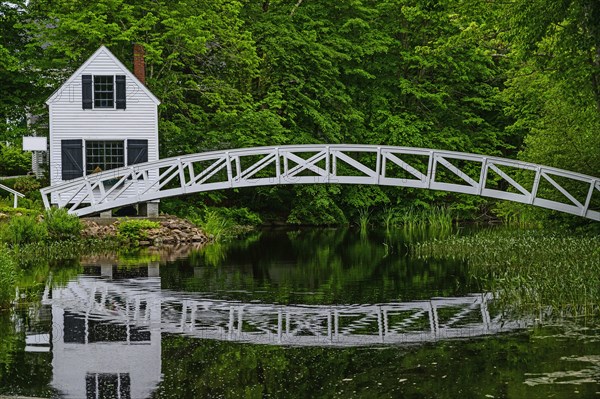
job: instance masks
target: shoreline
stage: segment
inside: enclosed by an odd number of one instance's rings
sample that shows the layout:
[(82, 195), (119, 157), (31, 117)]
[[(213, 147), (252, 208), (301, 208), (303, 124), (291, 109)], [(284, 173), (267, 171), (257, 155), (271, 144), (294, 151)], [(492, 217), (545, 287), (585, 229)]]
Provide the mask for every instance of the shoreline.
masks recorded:
[(136, 220), (147, 220), (159, 223), (160, 227), (154, 228), (144, 229), (144, 235), (141, 240), (130, 244), (139, 247), (159, 247), (186, 244), (199, 244), (203, 245), (213, 241), (212, 238), (199, 228), (189, 221), (175, 216), (167, 215), (154, 218), (138, 217), (85, 218), (80, 219), (83, 226), (81, 233), (81, 239), (117, 239), (118, 226), (125, 221)]

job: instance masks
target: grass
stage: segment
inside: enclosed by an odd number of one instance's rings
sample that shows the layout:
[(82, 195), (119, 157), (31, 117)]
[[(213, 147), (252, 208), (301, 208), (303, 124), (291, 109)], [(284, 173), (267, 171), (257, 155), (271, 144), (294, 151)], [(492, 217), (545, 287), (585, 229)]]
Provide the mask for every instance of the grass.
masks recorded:
[(549, 307), (574, 315), (600, 315), (600, 237), (592, 235), (572, 235), (553, 231), (535, 230), (514, 230), (498, 229), (485, 231), (471, 236), (454, 236), (441, 240), (419, 243), (412, 246), (413, 255), (423, 258), (445, 258), (462, 259), (469, 263), (471, 276), (481, 281), (485, 289), (498, 294), (500, 303), (514, 310), (537, 310)]

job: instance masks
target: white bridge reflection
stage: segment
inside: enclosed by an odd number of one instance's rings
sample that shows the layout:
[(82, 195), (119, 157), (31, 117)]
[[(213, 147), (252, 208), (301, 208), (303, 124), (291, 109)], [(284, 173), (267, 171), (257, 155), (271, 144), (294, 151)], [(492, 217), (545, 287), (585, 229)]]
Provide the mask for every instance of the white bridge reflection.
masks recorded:
[[(119, 269), (110, 263), (91, 266), (97, 276), (82, 275), (62, 286), (51, 287), (50, 282), (44, 292), (43, 303), (51, 309), (53, 329), (41, 345), (28, 345), (31, 350), (40, 351), (52, 341), (53, 387), (65, 398), (119, 398), (140, 399), (149, 397), (162, 379), (162, 333), (175, 334), (206, 339), (269, 345), (321, 346), (342, 347), (426, 342), (450, 338), (482, 336), (525, 327), (526, 321), (504, 320), (501, 315), (491, 316), (488, 305), (492, 300), (491, 295), (477, 294), (456, 298), (434, 298), (429, 300), (361, 305), (284, 305), (222, 300), (204, 294), (162, 290), (158, 264), (151, 262), (147, 269)], [(134, 276), (141, 271), (143, 276)], [(30, 337), (32, 341), (40, 335)]]
[[(46, 293), (44, 303), (52, 305), (54, 321), (80, 320), (79, 335), (76, 339), (84, 343), (93, 342), (101, 331), (110, 335), (109, 326), (123, 326), (124, 330), (116, 334), (129, 342), (143, 336), (142, 331), (181, 334), (198, 338), (261, 344), (311, 346), (350, 346), (428, 342), (442, 339), (481, 336), (526, 327), (527, 321), (505, 320), (501, 314), (491, 317), (488, 305), (492, 299), (490, 294), (474, 294), (463, 297), (437, 298), (421, 301), (398, 302), (363, 305), (284, 305), (221, 300), (197, 293), (185, 293), (160, 289), (160, 277), (115, 280), (86, 276), (81, 276), (65, 286)], [(56, 317), (67, 313), (71, 319)], [(63, 331), (62, 335), (72, 336), (73, 332)]]

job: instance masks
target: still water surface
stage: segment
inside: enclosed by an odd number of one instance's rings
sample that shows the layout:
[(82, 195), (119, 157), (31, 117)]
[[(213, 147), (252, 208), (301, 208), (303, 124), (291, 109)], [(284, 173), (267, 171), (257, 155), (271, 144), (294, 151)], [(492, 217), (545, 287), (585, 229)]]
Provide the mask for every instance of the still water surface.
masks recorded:
[(597, 323), (561, 319), (547, 314), (509, 316), (470, 278), (468, 266), (460, 261), (426, 261), (410, 257), (406, 244), (426, 237), (376, 233), (362, 235), (352, 230), (338, 230), (264, 231), (236, 241), (193, 250), (181, 249), (159, 255), (125, 256), (119, 253), (83, 257), (79, 263), (55, 265), (52, 277), (35, 275), (41, 300), (0, 317), (0, 394), (69, 398), (151, 398), (256, 397), (309, 398), (313, 397), (432, 398), (600, 398), (600, 327)]

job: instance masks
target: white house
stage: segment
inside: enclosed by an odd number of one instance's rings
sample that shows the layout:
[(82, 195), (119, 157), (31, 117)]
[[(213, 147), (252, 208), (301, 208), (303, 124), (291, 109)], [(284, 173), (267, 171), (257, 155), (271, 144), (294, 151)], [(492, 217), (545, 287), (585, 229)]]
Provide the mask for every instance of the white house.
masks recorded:
[[(71, 179), (82, 177), (93, 173), (159, 159), (158, 128), (158, 119), (157, 108), (160, 102), (145, 86), (145, 74), (143, 48), (139, 45), (134, 45), (134, 73), (130, 72), (106, 47), (102, 46), (56, 91), (45, 101), (49, 108), (49, 132), (50, 184), (55, 185)], [(158, 204), (154, 203), (146, 209), (149, 215), (158, 213)], [(52, 197), (50, 202), (57, 204), (57, 197)]]

